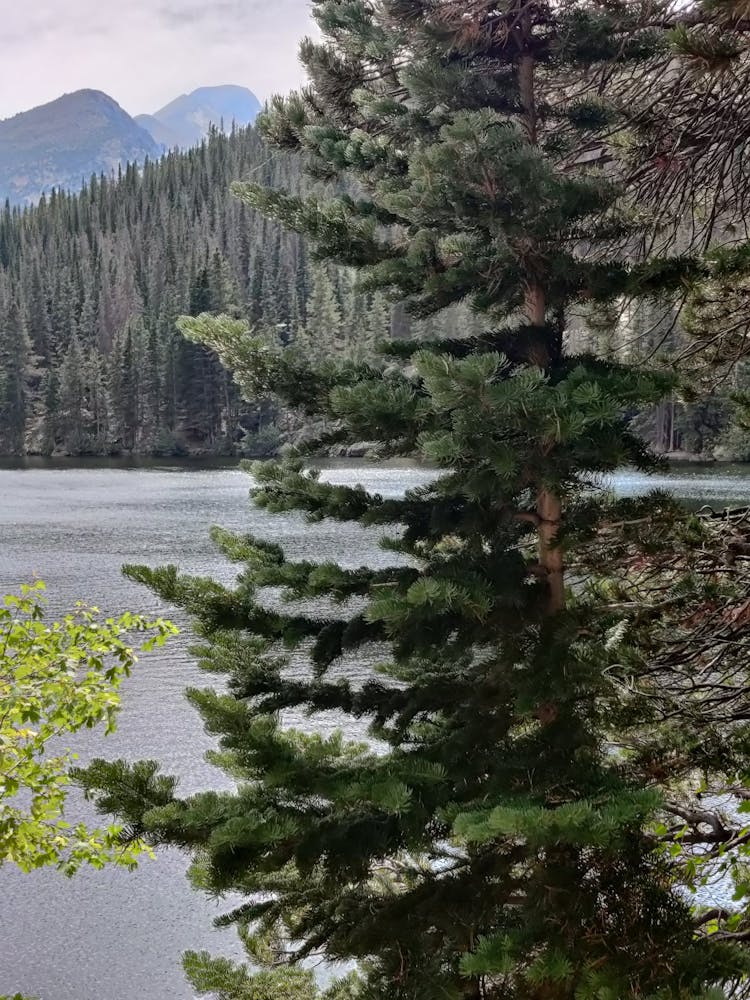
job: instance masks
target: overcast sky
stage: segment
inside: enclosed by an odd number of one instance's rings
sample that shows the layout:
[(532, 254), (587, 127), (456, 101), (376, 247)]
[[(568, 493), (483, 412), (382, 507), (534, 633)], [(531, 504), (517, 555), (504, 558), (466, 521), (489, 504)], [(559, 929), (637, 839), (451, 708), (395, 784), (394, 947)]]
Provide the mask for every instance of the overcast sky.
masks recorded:
[(236, 84), (250, 87), (262, 101), (272, 93), (289, 90), (303, 81), (297, 58), (298, 40), (314, 30), (308, 14), (309, 0), (64, 0), (0, 0), (2, 55), (0, 62), (0, 119), (75, 90), (87, 87), (106, 91), (131, 114), (151, 113), (181, 94), (203, 85)]

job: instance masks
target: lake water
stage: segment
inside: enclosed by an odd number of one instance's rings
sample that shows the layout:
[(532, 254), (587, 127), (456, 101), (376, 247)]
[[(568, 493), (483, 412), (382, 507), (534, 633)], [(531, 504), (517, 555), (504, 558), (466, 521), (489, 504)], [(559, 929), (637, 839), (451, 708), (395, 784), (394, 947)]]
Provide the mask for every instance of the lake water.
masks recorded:
[[(97, 604), (107, 614), (129, 609), (149, 614), (164, 613), (185, 624), (150, 593), (121, 576), (122, 563), (177, 564), (186, 571), (231, 581), (236, 570), (216, 555), (207, 533), (212, 524), (275, 537), (292, 558), (334, 559), (349, 567), (394, 560), (377, 547), (377, 535), (349, 525), (323, 523), (311, 526), (298, 516), (271, 516), (248, 505), (248, 476), (235, 467), (92, 462), (84, 465), (31, 461), (24, 466), (0, 465), (0, 594), (38, 577), (47, 581), (49, 615), (66, 610), (78, 599)], [(211, 920), (227, 906), (209, 901), (191, 889), (185, 876), (186, 857), (168, 850), (133, 873), (121, 871), (83, 872), (70, 881), (49, 870), (24, 876), (8, 866), (0, 869), (0, 994), (21, 990), (45, 1000), (186, 1000), (193, 997), (181, 974), (180, 955), (187, 947), (235, 956), (241, 954), (233, 930), (215, 930)], [(223, 776), (202, 759), (209, 744), (197, 715), (182, 697), (185, 686), (208, 683), (186, 653), (189, 637), (184, 633), (163, 650), (143, 657), (124, 690), (119, 729), (111, 738), (89, 733), (75, 744), (84, 761), (94, 756), (159, 759), (166, 771), (180, 776), (182, 793), (227, 784)], [(651, 480), (626, 472), (614, 478), (614, 488), (630, 496), (655, 487), (669, 489), (692, 504), (750, 504), (750, 469), (739, 466), (685, 466)], [(337, 482), (363, 485), (390, 497), (431, 478), (425, 469), (333, 462), (323, 475)], [(323, 728), (333, 727), (337, 720), (321, 717), (315, 721)]]

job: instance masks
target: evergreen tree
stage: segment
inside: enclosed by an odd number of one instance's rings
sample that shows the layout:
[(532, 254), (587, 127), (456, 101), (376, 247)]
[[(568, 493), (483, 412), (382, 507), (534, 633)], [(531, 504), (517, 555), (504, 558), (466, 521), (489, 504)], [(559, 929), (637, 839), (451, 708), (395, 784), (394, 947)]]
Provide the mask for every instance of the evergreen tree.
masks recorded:
[(64, 449), (70, 455), (88, 454), (90, 450), (90, 442), (87, 430), (88, 423), (86, 381), (84, 366), (84, 357), (78, 339), (74, 336), (60, 366), (59, 389), (54, 395), (49, 391), (52, 383), (48, 383), (48, 405), (57, 397), (59, 406), (58, 415), (58, 424)]
[(50, 329), (48, 307), (38, 261), (36, 261), (32, 271), (31, 284), (26, 300), (27, 304), (28, 326), (34, 352), (40, 359), (48, 359), (49, 353)]
[(148, 332), (143, 360), (141, 367), (142, 399), (142, 413), (140, 423), (140, 439), (144, 450), (152, 454), (161, 438), (163, 403), (163, 368), (156, 325), (152, 325)]
[[(570, 311), (678, 289), (698, 266), (688, 258), (637, 258), (643, 220), (613, 176), (586, 168), (583, 151), (617, 129), (618, 109), (607, 101), (612, 64), (632, 71), (662, 43), (658, 33), (639, 27), (640, 5), (612, 0), (377, 0), (318, 0), (314, 10), (325, 40), (302, 47), (312, 90), (276, 103), (262, 125), (272, 142), (300, 151), (319, 177), (344, 173), (354, 180), (358, 198), (300, 196), (256, 184), (237, 189), (247, 204), (312, 237), (318, 257), (360, 268), (366, 288), (387, 289), (419, 317), (467, 301), (487, 321), (488, 333), (433, 342), (394, 341), (384, 363), (331, 365), (278, 352), (230, 317), (185, 319), (183, 332), (219, 351), (250, 398), (268, 390), (328, 424), (321, 442), (378, 441), (377, 457), (414, 456), (437, 467), (434, 481), (397, 499), (328, 483), (299, 456), (254, 468), (256, 503), (274, 513), (293, 511), (388, 531), (379, 567), (290, 560), (277, 542), (215, 530), (214, 540), (243, 569), (236, 586), (133, 566), (128, 573), (193, 614), (204, 639), (202, 664), (229, 677), (229, 691), (189, 693), (223, 748), (212, 758), (241, 782), (237, 790), (180, 798), (153, 766), (95, 763), (83, 780), (135, 833), (193, 851), (195, 883), (211, 893), (242, 892), (247, 899), (226, 918), (240, 924), (253, 961), (298, 962), (314, 954), (361, 963), (361, 977), (345, 987), (366, 1000), (701, 1000), (748, 995), (747, 919), (722, 909), (696, 915), (687, 895), (713, 863), (732, 869), (743, 830), (698, 797), (742, 784), (748, 772), (746, 574), (718, 543), (748, 527), (685, 514), (663, 494), (617, 502), (595, 484), (624, 463), (650, 470), (656, 463), (628, 429), (627, 413), (669, 395), (671, 378), (565, 349)], [(367, 725), (375, 746), (289, 729), (286, 713), (334, 711)], [(188, 965), (227, 996), (253, 998), (273, 978), (203, 958)], [(378, 643), (378, 670), (362, 680), (359, 653)], [(310, 654), (309, 671), (280, 657), (280, 642)], [(276, 587), (293, 606), (263, 600)], [(738, 899), (749, 891), (739, 864)]]
[(53, 369), (49, 369), (46, 374), (43, 381), (42, 412), (39, 445), (39, 453), (44, 456), (50, 456), (54, 454), (57, 446), (59, 434), (59, 382), (57, 374)]
[(134, 327), (131, 323), (116, 346), (112, 361), (111, 389), (114, 424), (113, 429), (116, 444), (130, 453), (135, 450), (140, 420), (140, 354), (139, 347), (143, 331), (141, 327)]
[(319, 356), (321, 352), (333, 354), (336, 350), (343, 352), (345, 344), (345, 333), (339, 301), (334, 284), (327, 270), (320, 264), (312, 269), (312, 289), (307, 308), (307, 318), (304, 334), (300, 339), (300, 344), (310, 357)]
[(368, 339), (372, 346), (383, 344), (389, 339), (390, 327), (391, 307), (382, 292), (376, 292), (371, 298), (367, 319)]
[(110, 428), (110, 398), (108, 390), (107, 369), (103, 358), (94, 348), (88, 351), (85, 366), (85, 375), (87, 390), (87, 403), (89, 419), (90, 450), (96, 454), (107, 454), (111, 451)]
[(21, 455), (25, 453), (25, 441), (28, 397), (28, 372), (30, 344), (23, 317), (17, 302), (11, 299), (4, 313), (0, 313), (0, 454)]

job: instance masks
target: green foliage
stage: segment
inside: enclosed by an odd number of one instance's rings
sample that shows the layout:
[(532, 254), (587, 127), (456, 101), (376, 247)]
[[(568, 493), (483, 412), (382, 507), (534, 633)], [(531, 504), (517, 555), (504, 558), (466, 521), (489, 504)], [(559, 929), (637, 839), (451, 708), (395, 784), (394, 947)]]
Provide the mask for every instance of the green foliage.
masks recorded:
[(353, 976), (340, 980), (327, 989), (320, 989), (316, 984), (314, 974), (310, 971), (286, 968), (250, 973), (246, 966), (239, 966), (225, 959), (214, 959), (206, 953), (188, 952), (184, 958), (184, 966), (188, 979), (199, 996), (209, 994), (217, 1000), (353, 1000), (356, 996), (356, 980)]
[[(341, 272), (312, 259), (307, 243), (232, 198), (230, 184), (248, 175), (272, 186), (307, 192), (324, 190), (303, 176), (297, 159), (270, 152), (256, 129), (236, 129), (228, 136), (215, 129), (200, 149), (171, 153), (160, 160), (127, 169), (119, 179), (93, 177), (79, 194), (58, 193), (33, 208), (4, 208), (0, 216), (0, 454), (109, 454), (123, 452), (170, 455), (200, 452), (244, 452), (243, 438), (260, 433), (277, 415), (261, 393), (242, 398), (212, 350), (181, 338), (174, 327), (179, 315), (209, 313), (244, 319), (270, 347), (293, 347), (298, 360), (358, 356), (376, 339), (388, 338), (395, 309), (382, 293), (372, 293), (356, 282), (351, 269)], [(266, 454), (274, 443), (264, 431), (254, 451)], [(462, 321), (469, 327), (477, 321), (461, 306)]]
[[(702, 925), (689, 894), (724, 864), (743, 901), (748, 881), (731, 861), (747, 835), (702, 800), (743, 786), (750, 772), (748, 568), (750, 519), (689, 515), (662, 493), (616, 501), (602, 479), (619, 466), (660, 467), (629, 426), (634, 411), (662, 405), (678, 388), (675, 375), (569, 348), (569, 323), (584, 307), (610, 313), (624, 292), (640, 303), (674, 302), (708, 267), (690, 256), (645, 253), (650, 222), (634, 209), (615, 145), (611, 170), (590, 170), (585, 156), (594, 132), (626, 125), (611, 62), (635, 74), (667, 41), (621, 0), (450, 4), (418, 0), (321, 0), (314, 6), (324, 39), (302, 45), (312, 89), (273, 104), (261, 122), (269, 141), (301, 155), (313, 177), (347, 180), (345, 191), (278, 191), (260, 180), (236, 188), (244, 203), (312, 239), (316, 258), (359, 268), (362, 288), (400, 300), (417, 316), (440, 313), (443, 327), (425, 343), (404, 336), (380, 354), (334, 363), (304, 349), (281, 350), (239, 316), (202, 314), (179, 321), (186, 338), (216, 350), (248, 397), (270, 393), (317, 422), (319, 437), (282, 461), (251, 466), (253, 500), (267, 512), (356, 524), (385, 533), (377, 565), (293, 559), (282, 542), (214, 529), (214, 542), (240, 569), (234, 586), (164, 568), (127, 567), (127, 574), (186, 610), (196, 622), (200, 666), (227, 679), (226, 689), (188, 692), (220, 746), (210, 758), (236, 780), (235, 789), (180, 798), (152, 765), (96, 762), (82, 777), (87, 790), (142, 838), (190, 851), (193, 883), (207, 893), (243, 897), (221, 922), (237, 924), (256, 972), (202, 955), (187, 958), (195, 986), (231, 996), (314, 987), (300, 970), (311, 957), (359, 964), (353, 995), (366, 1000), (693, 1000), (747, 993), (746, 915)], [(304, 458), (331, 440), (344, 447), (365, 440), (378, 457), (405, 456), (431, 466), (433, 479), (399, 497), (330, 482)], [(316, 310), (337, 328), (339, 316), (320, 272)], [(459, 323), (466, 305), (483, 320), (478, 330)], [(361, 739), (329, 732), (332, 717)]]
[(268, 458), (276, 454), (283, 441), (283, 434), (275, 423), (259, 427), (256, 431), (246, 431), (239, 443), (239, 450), (244, 457), (255, 458)]
[(22, 315), (17, 303), (12, 301), (4, 313), (0, 311), (0, 428), (0, 452), (18, 456), (25, 453), (25, 437), (29, 391), (29, 366), (30, 345)]
[(45, 623), (41, 601), (42, 583), (30, 587), (23, 587), (19, 596), (6, 595), (0, 608), (0, 698), (3, 708), (0, 718), (0, 864), (11, 863), (25, 871), (51, 864), (71, 875), (86, 863), (98, 868), (109, 862), (132, 867), (146, 846), (136, 841), (125, 844), (116, 825), (103, 830), (88, 830), (84, 824), (70, 825), (64, 818), (64, 807), (70, 783), (71, 751), (57, 749), (60, 737), (100, 725), (109, 733), (114, 729), (118, 704), (118, 688), (137, 660), (127, 638), (133, 631), (149, 634), (140, 648), (147, 650), (161, 644), (177, 630), (162, 619), (153, 622), (128, 613), (117, 619), (100, 619), (95, 610), (81, 607), (53, 624)]

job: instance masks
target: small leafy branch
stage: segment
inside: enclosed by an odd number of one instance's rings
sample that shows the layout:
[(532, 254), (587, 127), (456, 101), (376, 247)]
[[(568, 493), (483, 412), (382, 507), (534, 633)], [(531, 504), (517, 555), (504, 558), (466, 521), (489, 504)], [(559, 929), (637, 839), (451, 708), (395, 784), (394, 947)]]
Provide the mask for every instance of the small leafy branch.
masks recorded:
[(139, 855), (148, 850), (142, 842), (124, 844), (118, 826), (90, 830), (82, 823), (72, 825), (63, 818), (71, 781), (70, 770), (76, 755), (67, 748), (58, 749), (60, 737), (103, 724), (106, 734), (114, 731), (119, 703), (118, 689), (138, 659), (130, 640), (135, 633), (144, 636), (139, 648), (144, 652), (159, 646), (178, 631), (171, 623), (160, 618), (153, 621), (127, 612), (118, 618), (102, 618), (97, 608), (78, 604), (73, 612), (52, 624), (44, 621), (43, 582), (38, 582), (0, 600), (0, 866), (9, 861), (25, 872), (51, 864), (71, 876), (85, 863), (99, 869), (109, 862), (133, 868)]

